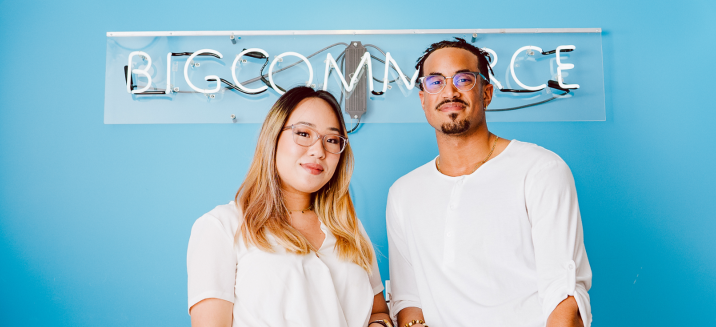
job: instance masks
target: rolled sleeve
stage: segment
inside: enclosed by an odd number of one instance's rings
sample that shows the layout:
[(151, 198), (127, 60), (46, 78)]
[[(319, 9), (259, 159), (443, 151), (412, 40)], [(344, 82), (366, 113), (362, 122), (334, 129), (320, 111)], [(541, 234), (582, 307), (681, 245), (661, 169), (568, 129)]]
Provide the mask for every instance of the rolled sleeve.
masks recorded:
[(376, 255), (374, 255), (372, 266), (372, 272), (370, 276), (370, 280), (371, 286), (373, 290), (373, 294), (376, 295), (384, 291), (384, 286), (383, 286), (381, 277), (378, 264), (377, 265)]
[(556, 306), (569, 296), (574, 296), (577, 302), (582, 320), (586, 327), (591, 325), (591, 312), (589, 296), (587, 292), (591, 286), (592, 275), (583, 240), (583, 231), (576, 190), (572, 174), (565, 162), (558, 158), (542, 165), (529, 173), (525, 182), (525, 192), (527, 210), (532, 226), (532, 234), (538, 277), (538, 291), (542, 305), (545, 322)]
[(421, 308), (421, 304), (414, 272), (409, 253), (408, 246), (404, 236), (405, 230), (403, 224), (403, 220), (394, 204), (394, 194), (392, 188), (388, 197), (388, 202), (386, 212), (386, 220), (388, 236), (389, 250), (389, 261), (391, 282), (390, 309), (392, 319), (397, 322), (397, 314), (402, 310), (409, 307), (414, 307)]
[(188, 309), (202, 300), (209, 298), (217, 298), (231, 302), (235, 302), (234, 291), (237, 259), (234, 249), (233, 236), (229, 234), (219, 220), (209, 215), (204, 215), (195, 222), (192, 228), (187, 254), (188, 292)]
[[(378, 264), (377, 259), (378, 252), (374, 250), (374, 252), (371, 269), (371, 273), (369, 277), (370, 282), (374, 295), (378, 294), (384, 290), (384, 286), (383, 286)], [(361, 221), (359, 219), (358, 222), (359, 228), (362, 234), (371, 246), (372, 247), (373, 245), (368, 234), (367, 233)]]

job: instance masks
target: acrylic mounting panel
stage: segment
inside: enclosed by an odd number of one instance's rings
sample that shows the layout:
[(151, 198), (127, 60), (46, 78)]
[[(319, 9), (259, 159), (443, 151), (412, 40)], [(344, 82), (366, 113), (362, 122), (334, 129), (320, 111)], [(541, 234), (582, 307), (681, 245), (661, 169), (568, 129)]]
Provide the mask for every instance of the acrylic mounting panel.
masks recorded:
[[(281, 94), (270, 85), (268, 73), (271, 67), (274, 84), (285, 89), (300, 85), (323, 88), (328, 55), (333, 58), (342, 71), (341, 54), (354, 42), (360, 42), (372, 56), (370, 60), (374, 92), (382, 92), (386, 56), (381, 51), (389, 53), (402, 73), (402, 79), (391, 64), (388, 74), (389, 84), (382, 96), (373, 95), (368, 89), (367, 111), (361, 118), (361, 123), (413, 123), (426, 121), (418, 97), (418, 88), (411, 85), (416, 61), (427, 47), (434, 42), (461, 37), (481, 48), (489, 48), (492, 54), (495, 92), (488, 110), (519, 108), (512, 110), (487, 112), (488, 121), (516, 122), (559, 121), (604, 121), (605, 113), (601, 28), (584, 29), (441, 30), (307, 31), (148, 32), (108, 32), (105, 85), (105, 124), (196, 123), (261, 123), (269, 109)], [(333, 65), (325, 87), (340, 100), (352, 96), (354, 92), (347, 92)], [(568, 93), (563, 90), (546, 86), (535, 92), (526, 93), (504, 92), (498, 89), (539, 88), (550, 80), (556, 81), (561, 66), (562, 85), (580, 85)], [(246, 89), (268, 89), (260, 94), (245, 94), (207, 77), (214, 76), (233, 84), (239, 81)], [(247, 56), (237, 57), (243, 49), (262, 48), (269, 56), (269, 60)], [(220, 59), (204, 54), (189, 61), (189, 55), (200, 50), (213, 50)], [(126, 70), (131, 58), (131, 89), (128, 93)], [(574, 46), (574, 51), (562, 51), (558, 54), (549, 52), (561, 46)], [(308, 57), (311, 67), (294, 54), (280, 55), (288, 52)], [(147, 86), (150, 77), (152, 82), (143, 94), (132, 94)], [(364, 66), (357, 78), (370, 76)], [(350, 86), (352, 74), (344, 78)], [(266, 83), (260, 80), (262, 67)], [(173, 56), (169, 53), (187, 53)]]

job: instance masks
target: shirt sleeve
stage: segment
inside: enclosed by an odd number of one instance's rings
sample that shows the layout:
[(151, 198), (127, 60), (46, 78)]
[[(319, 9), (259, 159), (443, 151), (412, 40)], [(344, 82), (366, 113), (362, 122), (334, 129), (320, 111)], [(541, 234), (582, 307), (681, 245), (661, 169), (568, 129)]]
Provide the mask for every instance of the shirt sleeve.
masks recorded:
[[(370, 283), (373, 290), (373, 294), (376, 295), (384, 290), (377, 260), (377, 251), (373, 250), (374, 254), (372, 262), (371, 273), (369, 277)], [(373, 246), (371, 241), (360, 220), (358, 220), (360, 229), (363, 235), (369, 243), (371, 247)]]
[(527, 210), (532, 226), (532, 234), (538, 277), (538, 292), (543, 304), (543, 312), (545, 321), (560, 302), (571, 295), (576, 299), (584, 326), (589, 327), (592, 320), (590, 302), (588, 291), (591, 286), (592, 272), (588, 261), (583, 238), (583, 232), (575, 184), (571, 171), (565, 162), (559, 158), (546, 163), (528, 174), (525, 184), (525, 193)]
[(187, 254), (188, 292), (188, 309), (202, 300), (209, 298), (216, 298), (235, 303), (234, 293), (237, 259), (234, 249), (234, 242), (233, 237), (221, 223), (218, 219), (210, 215), (204, 215), (195, 222), (192, 228)]
[(408, 245), (404, 236), (405, 232), (403, 222), (403, 218), (399, 214), (399, 208), (396, 207), (394, 190), (392, 188), (389, 193), (386, 214), (386, 218), (389, 248), (389, 261), (391, 281), (390, 307), (390, 311), (393, 321), (397, 321), (397, 313), (408, 307), (413, 307), (422, 308), (418, 292), (415, 276), (408, 249)]
[(377, 263), (377, 255), (374, 255), (371, 271), (370, 280), (371, 286), (373, 290), (374, 295), (376, 295), (382, 292), (383, 292), (384, 288), (381, 277), (378, 264)]

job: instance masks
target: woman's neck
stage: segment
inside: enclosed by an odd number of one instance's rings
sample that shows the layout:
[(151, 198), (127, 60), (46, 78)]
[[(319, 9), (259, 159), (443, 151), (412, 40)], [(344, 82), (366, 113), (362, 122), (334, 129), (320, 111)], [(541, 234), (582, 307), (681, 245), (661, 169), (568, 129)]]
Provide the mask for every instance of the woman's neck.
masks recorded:
[(289, 187), (285, 187), (283, 190), (283, 194), (284, 202), (288, 210), (292, 211), (305, 210), (311, 206), (311, 194), (299, 191)]

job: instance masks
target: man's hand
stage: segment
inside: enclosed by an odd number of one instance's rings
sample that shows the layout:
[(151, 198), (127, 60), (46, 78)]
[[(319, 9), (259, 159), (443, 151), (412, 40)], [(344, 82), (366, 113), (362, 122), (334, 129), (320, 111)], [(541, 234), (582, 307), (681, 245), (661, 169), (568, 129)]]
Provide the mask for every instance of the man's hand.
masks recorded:
[(547, 322), (547, 327), (584, 327), (577, 303), (573, 296), (569, 296), (558, 305), (557, 306), (550, 315)]

